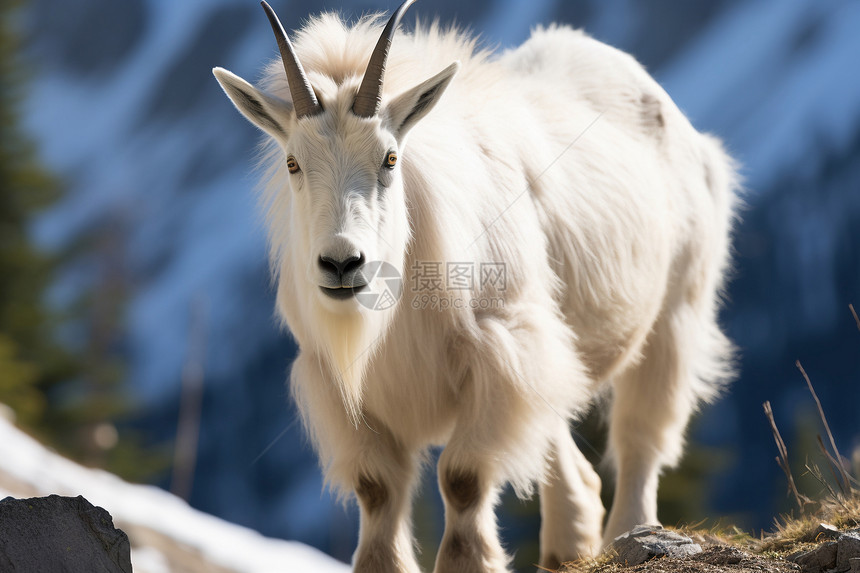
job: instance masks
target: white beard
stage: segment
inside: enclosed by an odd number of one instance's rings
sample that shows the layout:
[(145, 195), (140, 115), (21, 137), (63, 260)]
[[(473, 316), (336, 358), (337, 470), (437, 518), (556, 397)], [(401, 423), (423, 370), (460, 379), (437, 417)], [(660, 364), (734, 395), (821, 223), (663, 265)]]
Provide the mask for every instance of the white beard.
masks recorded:
[(351, 313), (337, 314), (318, 308), (315, 332), (316, 344), (330, 372), (332, 381), (337, 387), (340, 394), (346, 411), (353, 425), (357, 426), (361, 420), (364, 379), (367, 368), (384, 338), (394, 309), (376, 310), (362, 309)]

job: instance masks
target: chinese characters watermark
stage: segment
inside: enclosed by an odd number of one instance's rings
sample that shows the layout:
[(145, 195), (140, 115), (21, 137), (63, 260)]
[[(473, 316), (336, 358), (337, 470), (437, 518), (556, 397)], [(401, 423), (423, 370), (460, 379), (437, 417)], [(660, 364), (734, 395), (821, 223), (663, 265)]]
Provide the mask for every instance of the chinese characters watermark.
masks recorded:
[(431, 309), (441, 311), (452, 309), (485, 309), (502, 308), (504, 304), (504, 295), (507, 285), (506, 265), (501, 262), (416, 261), (407, 269), (408, 280), (404, 281), (394, 266), (384, 262), (376, 261), (366, 264), (362, 271), (368, 281), (368, 288), (356, 294), (357, 301), (371, 310), (383, 310), (393, 307), (404, 294), (404, 283), (408, 284), (409, 301), (403, 301), (415, 309)]

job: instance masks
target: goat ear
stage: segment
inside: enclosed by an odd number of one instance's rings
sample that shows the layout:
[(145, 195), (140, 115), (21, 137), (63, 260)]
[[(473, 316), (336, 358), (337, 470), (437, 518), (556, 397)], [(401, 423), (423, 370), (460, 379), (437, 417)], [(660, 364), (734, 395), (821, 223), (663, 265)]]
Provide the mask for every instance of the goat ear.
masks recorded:
[(386, 112), (390, 128), (399, 143), (401, 142), (408, 131), (435, 106), (459, 69), (461, 63), (455, 62), (444, 70), (431, 78), (395, 97), (387, 106)]
[(212, 72), (226, 94), (240, 113), (254, 125), (276, 139), (284, 139), (288, 136), (289, 115), (292, 110), (292, 105), (288, 102), (259, 90), (246, 81), (225, 69), (216, 66)]

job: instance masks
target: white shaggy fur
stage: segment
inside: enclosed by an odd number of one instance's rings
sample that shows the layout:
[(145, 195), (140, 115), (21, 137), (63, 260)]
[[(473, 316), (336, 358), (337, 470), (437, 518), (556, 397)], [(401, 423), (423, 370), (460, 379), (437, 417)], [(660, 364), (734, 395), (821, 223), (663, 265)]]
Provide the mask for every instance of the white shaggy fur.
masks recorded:
[[(291, 374), (292, 390), (329, 482), (344, 492), (356, 492), (361, 506), (360, 542), (353, 561), (356, 571), (417, 571), (410, 521), (410, 499), (424, 453), (432, 444), (445, 444), (437, 471), (446, 506), (445, 532), (436, 561), (436, 572), (507, 571), (509, 561), (499, 542), (492, 508), (506, 482), (524, 496), (538, 483), (542, 508), (541, 563), (546, 567), (594, 553), (619, 534), (639, 523), (657, 523), (656, 494), (660, 469), (678, 462), (686, 423), (699, 402), (713, 398), (729, 374), (730, 345), (717, 326), (718, 293), (726, 266), (735, 186), (734, 168), (716, 140), (696, 131), (669, 98), (633, 58), (567, 27), (539, 28), (523, 46), (499, 55), (477, 50), (470, 37), (434, 26), (398, 33), (391, 48), (380, 115), (363, 119), (351, 113), (353, 98), (381, 28), (377, 19), (363, 19), (352, 27), (330, 13), (311, 20), (295, 37), (295, 48), (325, 112), (296, 120), (280, 59), (271, 65), (259, 89), (220, 68), (214, 73), (241, 113), (271, 136), (262, 163), (267, 168), (266, 205), (279, 312), (301, 347)], [(404, 276), (404, 297), (389, 310), (369, 310), (352, 299), (337, 301), (322, 293), (318, 257), (327, 253), (343, 256), (358, 249), (368, 261), (387, 261)], [(568, 426), (606, 385), (612, 388), (608, 452), (616, 470), (616, 498), (604, 529), (599, 478), (572, 441)], [(505, 289), (442, 291), (447, 308), (415, 308), (410, 277), (420, 263), (505, 264)], [(400, 153), (393, 172), (380, 167), (389, 149)], [(291, 155), (302, 171), (289, 175), (284, 162)], [(503, 305), (481, 305), (487, 297), (502, 297)]]

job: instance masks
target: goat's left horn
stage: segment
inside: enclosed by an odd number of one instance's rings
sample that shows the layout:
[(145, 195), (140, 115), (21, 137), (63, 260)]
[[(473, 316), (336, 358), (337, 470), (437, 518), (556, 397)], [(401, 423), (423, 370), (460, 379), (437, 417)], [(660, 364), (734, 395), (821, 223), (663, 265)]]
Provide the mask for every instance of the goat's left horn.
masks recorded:
[(355, 99), (352, 110), (357, 115), (363, 117), (371, 117), (377, 114), (381, 105), (382, 87), (387, 57), (394, 34), (402, 16), (408, 8), (415, 0), (406, 0), (392, 15), (384, 29), (373, 51), (358, 92)]
[(318, 101), (310, 83), (280, 22), (274, 11), (265, 0), (261, 4), (269, 20), (278, 44), (289, 86), (295, 111), (298, 118), (315, 115), (321, 112), (322, 108)]

